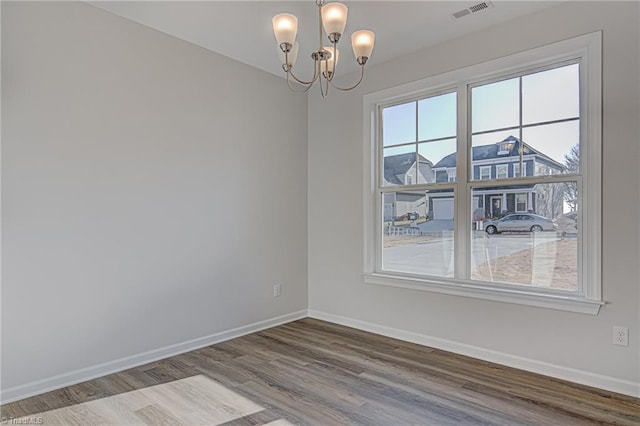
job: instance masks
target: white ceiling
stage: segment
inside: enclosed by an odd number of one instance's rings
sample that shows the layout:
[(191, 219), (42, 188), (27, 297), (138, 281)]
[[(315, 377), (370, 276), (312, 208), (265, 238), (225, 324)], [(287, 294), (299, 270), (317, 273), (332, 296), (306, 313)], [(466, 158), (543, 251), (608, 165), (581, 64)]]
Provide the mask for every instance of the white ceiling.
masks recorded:
[[(276, 13), (287, 12), (295, 14), (299, 19), (298, 39), (300, 46), (300, 53), (294, 70), (300, 78), (308, 78), (312, 72), (310, 53), (318, 47), (318, 16), (314, 0), (299, 0), (286, 2), (264, 1), (129, 1), (89, 2), (95, 6), (155, 29), (279, 76), (284, 74), (277, 56), (277, 46), (272, 32), (271, 19)], [(341, 54), (338, 69), (339, 74), (358, 70), (350, 45), (350, 34), (359, 29), (370, 29), (376, 33), (376, 44), (369, 64), (381, 63), (451, 39), (456, 38), (547, 7), (558, 2), (524, 1), (493, 1), (494, 7), (454, 20), (450, 14), (481, 2), (481, 0), (463, 1), (345, 1), (349, 9), (348, 22), (344, 37), (338, 45)]]

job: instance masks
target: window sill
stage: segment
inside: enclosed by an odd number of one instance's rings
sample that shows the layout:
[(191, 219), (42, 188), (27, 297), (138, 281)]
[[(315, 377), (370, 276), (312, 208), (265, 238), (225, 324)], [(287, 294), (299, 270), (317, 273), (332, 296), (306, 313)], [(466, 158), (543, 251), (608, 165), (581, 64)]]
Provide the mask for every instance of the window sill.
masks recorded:
[(529, 292), (523, 289), (507, 289), (474, 284), (467, 282), (462, 282), (406, 277), (380, 273), (364, 273), (363, 278), (365, 283), (369, 284), (389, 286), (438, 293), (466, 297), (531, 306), (592, 315), (597, 315), (604, 302), (586, 299), (581, 297)]

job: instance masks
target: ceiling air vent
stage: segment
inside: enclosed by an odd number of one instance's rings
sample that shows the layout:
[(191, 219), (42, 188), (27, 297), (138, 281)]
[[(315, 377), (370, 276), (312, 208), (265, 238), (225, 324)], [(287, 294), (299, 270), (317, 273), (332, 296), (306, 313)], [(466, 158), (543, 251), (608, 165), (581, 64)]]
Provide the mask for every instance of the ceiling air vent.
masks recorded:
[(452, 19), (458, 19), (465, 16), (482, 11), (483, 10), (494, 7), (493, 3), (490, 1), (484, 1), (482, 2), (461, 10), (452, 14)]

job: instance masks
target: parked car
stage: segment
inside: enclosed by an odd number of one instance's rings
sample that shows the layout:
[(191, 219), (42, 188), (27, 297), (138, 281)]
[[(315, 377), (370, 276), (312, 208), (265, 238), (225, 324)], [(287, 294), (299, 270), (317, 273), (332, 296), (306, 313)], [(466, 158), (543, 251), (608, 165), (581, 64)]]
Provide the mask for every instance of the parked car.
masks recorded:
[(552, 231), (556, 231), (558, 226), (556, 221), (539, 215), (529, 213), (525, 214), (509, 214), (498, 220), (492, 220), (485, 222), (484, 227), (485, 231), (489, 234), (494, 234), (504, 232), (529, 232)]

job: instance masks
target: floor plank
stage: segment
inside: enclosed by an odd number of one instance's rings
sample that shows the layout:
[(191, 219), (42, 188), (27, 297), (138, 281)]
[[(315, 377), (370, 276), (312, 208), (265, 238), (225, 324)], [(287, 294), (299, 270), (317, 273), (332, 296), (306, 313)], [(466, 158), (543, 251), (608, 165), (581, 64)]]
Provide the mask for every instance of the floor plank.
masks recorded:
[(45, 424), (172, 424), (212, 424), (229, 426), (284, 425), (308, 424), (313, 425), (364, 424), (368, 425), (413, 424), (438, 425), (580, 425), (597, 424), (640, 425), (640, 399), (595, 389), (329, 323), (307, 318), (246, 336), (0, 407), (2, 418), (42, 418)]

